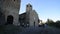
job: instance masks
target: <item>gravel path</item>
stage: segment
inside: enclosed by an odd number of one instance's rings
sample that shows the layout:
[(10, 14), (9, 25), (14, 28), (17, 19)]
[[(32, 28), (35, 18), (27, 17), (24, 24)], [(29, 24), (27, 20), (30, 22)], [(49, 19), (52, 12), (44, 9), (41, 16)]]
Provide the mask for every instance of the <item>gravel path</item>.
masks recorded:
[(60, 29), (51, 27), (49, 26), (45, 26), (47, 27), (34, 27), (26, 28), (22, 28), (23, 31), (18, 34), (60, 34)]
[[(24, 28), (19, 26), (19, 27), (11, 25), (9, 25), (5, 27), (4, 26), (3, 31), (0, 31), (0, 34), (60, 34), (60, 29), (51, 27), (47, 25), (48, 26), (42, 27), (30, 27)], [(1, 29), (0, 28), (0, 30), (1, 30)]]

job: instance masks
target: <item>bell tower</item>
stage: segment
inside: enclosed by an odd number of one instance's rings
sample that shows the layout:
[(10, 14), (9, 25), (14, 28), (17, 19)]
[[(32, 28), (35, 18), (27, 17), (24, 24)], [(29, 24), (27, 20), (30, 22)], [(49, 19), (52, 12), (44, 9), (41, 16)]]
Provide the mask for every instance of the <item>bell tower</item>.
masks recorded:
[(29, 2), (26, 6), (26, 11), (31, 11), (32, 10), (32, 6)]
[(32, 6), (29, 2), (26, 6), (26, 23), (29, 23), (30, 26), (29, 20), (30, 22), (29, 16), (30, 18), (30, 14), (32, 11)]

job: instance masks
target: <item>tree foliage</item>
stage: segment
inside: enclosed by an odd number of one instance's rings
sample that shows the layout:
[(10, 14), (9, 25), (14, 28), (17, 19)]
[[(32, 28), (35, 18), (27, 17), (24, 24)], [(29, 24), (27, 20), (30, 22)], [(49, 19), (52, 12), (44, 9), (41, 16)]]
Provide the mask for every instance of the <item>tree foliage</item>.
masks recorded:
[(52, 20), (48, 19), (46, 23), (47, 25), (52, 26), (59, 28), (60, 28), (60, 21), (59, 20), (55, 22)]

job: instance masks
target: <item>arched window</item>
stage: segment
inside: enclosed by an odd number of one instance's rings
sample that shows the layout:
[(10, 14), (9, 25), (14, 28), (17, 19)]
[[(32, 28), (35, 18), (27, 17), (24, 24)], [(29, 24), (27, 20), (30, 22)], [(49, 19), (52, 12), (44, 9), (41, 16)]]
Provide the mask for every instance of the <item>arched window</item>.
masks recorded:
[(28, 5), (27, 6), (28, 8)]
[(30, 7), (32, 7), (31, 4)]
[(16, 0), (14, 0), (14, 1), (15, 1)]

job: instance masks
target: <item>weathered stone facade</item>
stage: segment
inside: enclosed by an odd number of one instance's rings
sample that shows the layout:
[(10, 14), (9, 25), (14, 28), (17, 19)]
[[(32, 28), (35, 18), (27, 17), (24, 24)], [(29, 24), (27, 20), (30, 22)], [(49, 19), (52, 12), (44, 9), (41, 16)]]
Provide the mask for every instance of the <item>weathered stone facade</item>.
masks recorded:
[(26, 23), (26, 13), (22, 13), (24, 14), (20, 14), (19, 17), (19, 21), (21, 26), (25, 25)]
[(38, 26), (38, 22), (39, 24), (38, 19), (39, 21), (38, 15), (35, 10), (32, 10), (31, 12), (30, 10), (29, 19), (30, 26)]
[(18, 25), (19, 24), (18, 20), (19, 22), (19, 12), (21, 0), (0, 0), (0, 9), (3, 11), (1, 11), (5, 16), (5, 22), (10, 22), (15, 25)]
[(5, 18), (4, 14), (0, 11), (0, 25), (4, 25), (5, 23)]
[(31, 4), (27, 4), (26, 7), (26, 12), (22, 14), (19, 16), (20, 20), (20, 23), (23, 22), (22, 25), (24, 22), (24, 25), (29, 25), (31, 27), (38, 26), (38, 19), (39, 21), (38, 15), (35, 10), (32, 9), (32, 5)]

